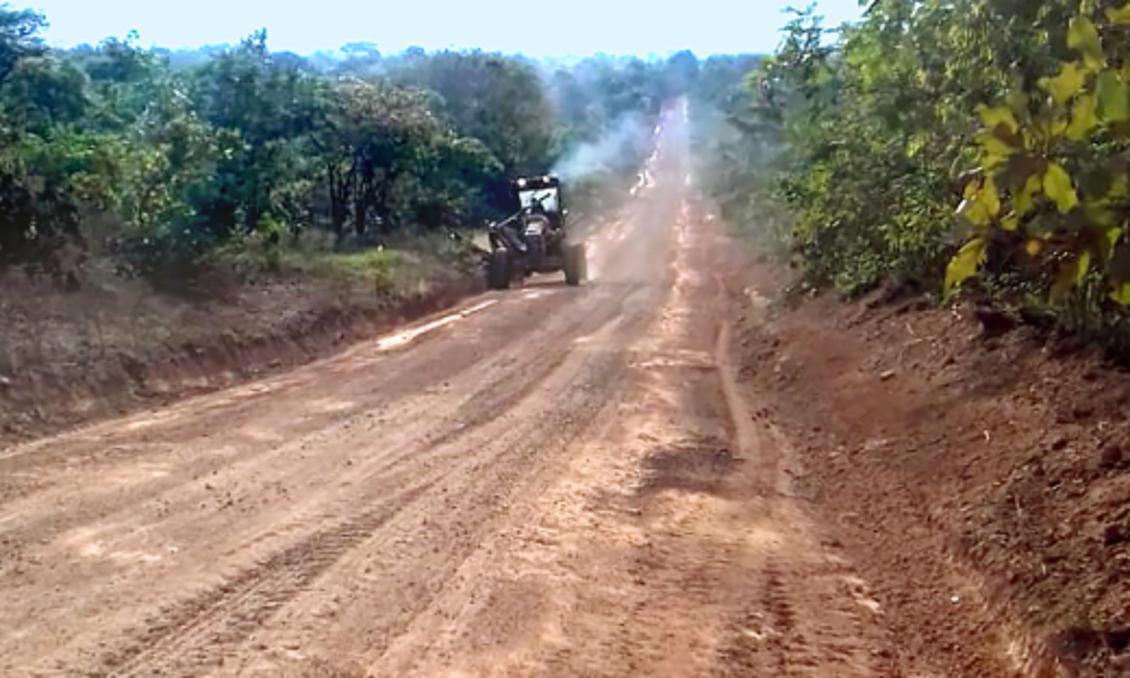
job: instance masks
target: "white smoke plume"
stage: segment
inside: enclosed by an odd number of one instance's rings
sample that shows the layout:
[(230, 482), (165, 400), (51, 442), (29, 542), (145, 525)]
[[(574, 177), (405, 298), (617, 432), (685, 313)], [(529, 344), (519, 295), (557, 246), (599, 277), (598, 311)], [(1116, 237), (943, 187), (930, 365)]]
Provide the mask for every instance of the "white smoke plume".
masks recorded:
[(641, 115), (625, 115), (598, 140), (579, 145), (559, 161), (551, 172), (566, 182), (576, 182), (610, 172), (617, 172), (633, 166), (640, 151), (648, 142), (649, 128)]

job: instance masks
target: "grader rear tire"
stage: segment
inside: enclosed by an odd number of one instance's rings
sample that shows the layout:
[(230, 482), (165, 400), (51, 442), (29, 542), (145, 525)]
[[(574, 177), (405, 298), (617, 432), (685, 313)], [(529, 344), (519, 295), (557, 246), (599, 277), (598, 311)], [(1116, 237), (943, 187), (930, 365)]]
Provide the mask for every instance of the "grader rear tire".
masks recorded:
[(512, 263), (510, 255), (508, 251), (504, 249), (499, 249), (492, 252), (488, 262), (488, 266), (487, 275), (489, 288), (495, 290), (505, 290), (510, 287), (512, 276)]

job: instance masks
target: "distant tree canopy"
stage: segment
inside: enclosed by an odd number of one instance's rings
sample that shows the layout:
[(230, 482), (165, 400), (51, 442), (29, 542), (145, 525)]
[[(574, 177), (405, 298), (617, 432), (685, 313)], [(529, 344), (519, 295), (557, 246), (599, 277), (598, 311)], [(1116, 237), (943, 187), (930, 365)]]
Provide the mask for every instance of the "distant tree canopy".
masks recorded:
[(557, 129), (557, 148), (562, 150), (576, 143), (595, 140), (627, 115), (655, 115), (668, 97), (663, 79), (663, 65), (634, 58), (620, 59), (609, 57), (595, 57), (568, 68), (556, 69), (550, 77), (555, 106), (561, 119)]
[(437, 95), (438, 110), (463, 134), (479, 139), (493, 153), (507, 173), (527, 173), (543, 169), (549, 161), (550, 141), (555, 121), (549, 100), (534, 66), (517, 60), (479, 52), (463, 53), (447, 51), (428, 58), (408, 60), (392, 72), (394, 82), (431, 91)]
[(47, 48), (39, 35), (47, 20), (37, 13), (0, 4), (0, 265), (22, 264), (38, 269), (56, 266), (51, 254), (64, 242), (83, 243), (84, 225), (93, 215), (110, 216), (122, 224), (116, 239), (134, 269), (143, 272), (195, 257), (234, 237), (256, 233), (270, 241), (305, 228), (325, 228), (342, 239), (377, 232), (479, 222), (510, 207), (508, 180), (515, 174), (546, 171), (574, 145), (601, 137), (628, 115), (656, 115), (663, 101), (687, 89), (698, 74), (698, 60), (684, 52), (664, 63), (598, 58), (556, 70), (526, 59), (476, 51), (427, 53), (417, 48), (389, 57), (371, 43), (351, 43), (335, 54), (321, 53), (308, 58), (269, 50), (265, 31), (256, 33), (234, 46), (175, 51), (140, 49), (135, 34), (65, 51)]

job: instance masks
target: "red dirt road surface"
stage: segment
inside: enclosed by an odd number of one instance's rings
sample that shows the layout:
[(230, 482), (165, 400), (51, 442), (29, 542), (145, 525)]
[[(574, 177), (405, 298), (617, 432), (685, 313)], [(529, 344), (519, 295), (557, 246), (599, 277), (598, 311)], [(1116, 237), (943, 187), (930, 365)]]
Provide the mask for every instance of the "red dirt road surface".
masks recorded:
[(752, 385), (734, 378), (722, 266), (728, 248), (690, 187), (685, 110), (667, 114), (647, 179), (620, 213), (609, 215), (590, 243), (592, 282), (574, 289), (546, 277), (510, 292), (478, 296), (453, 311), (291, 373), (0, 452), (0, 675), (707, 675), (814, 676), (939, 675), (896, 659), (883, 608), (838, 541), (835, 524), (817, 518), (792, 491), (793, 450), (776, 430), (748, 416), (760, 408)]

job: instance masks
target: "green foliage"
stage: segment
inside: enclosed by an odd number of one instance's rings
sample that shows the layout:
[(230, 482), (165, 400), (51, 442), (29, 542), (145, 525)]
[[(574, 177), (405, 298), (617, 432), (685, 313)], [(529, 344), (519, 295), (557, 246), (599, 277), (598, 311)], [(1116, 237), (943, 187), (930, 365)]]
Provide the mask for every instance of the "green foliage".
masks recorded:
[[(509, 180), (516, 174), (546, 172), (576, 145), (600, 138), (628, 115), (648, 120), (677, 87), (685, 87), (698, 73), (694, 55), (682, 54), (664, 64), (593, 59), (549, 75), (532, 61), (475, 51), (430, 54), (414, 49), (390, 58), (365, 42), (345, 47), (341, 59), (272, 52), (262, 30), (234, 46), (187, 52), (141, 49), (135, 34), (65, 51), (48, 49), (38, 36), (46, 21), (41, 15), (0, 5), (0, 264), (62, 272), (56, 255), (65, 245), (88, 246), (86, 222), (118, 225), (108, 233), (100, 233), (124, 273), (170, 282), (201, 274), (219, 252), (226, 261), (277, 261), (284, 244), (297, 241), (305, 229), (325, 229), (340, 249), (369, 244), (399, 229), (440, 229), (481, 222), (514, 209)], [(622, 156), (624, 163), (635, 162), (640, 151)]]
[[(783, 47), (752, 80), (767, 109), (766, 118), (779, 121), (785, 143), (777, 194), (794, 212), (793, 247), (804, 260), (810, 280), (817, 285), (835, 284), (851, 294), (866, 290), (886, 278), (922, 284), (938, 276), (946, 257), (952, 220), (950, 216), (951, 168), (964, 151), (961, 141), (971, 130), (961, 93), (970, 88), (981, 90), (997, 87), (1001, 79), (992, 68), (992, 38), (983, 27), (955, 33), (950, 24), (960, 12), (948, 12), (946, 3), (887, 2), (876, 2), (864, 23), (844, 29), (838, 46), (829, 46), (818, 17), (800, 12), (788, 27)], [(972, 56), (948, 60), (937, 52), (947, 46), (959, 52), (977, 51), (986, 64), (974, 67)], [(968, 60), (968, 70), (960, 71), (953, 67)]]
[(458, 135), (430, 112), (428, 93), (358, 80), (345, 80), (334, 85), (323, 124), (315, 136), (315, 147), (322, 151), (330, 194), (333, 229), (340, 235), (347, 220), (351, 220), (357, 235), (364, 234), (370, 220), (375, 220), (387, 232), (410, 216), (428, 227), (457, 222), (469, 209), (466, 196), (474, 191), (469, 187), (479, 184), (502, 168), (482, 142)]
[[(973, 241), (990, 243), (995, 259), (1004, 261), (1046, 284), (1051, 302), (1060, 305), (1071, 300), (1074, 289), (1104, 287), (1109, 300), (1121, 306), (1130, 305), (1130, 267), (1125, 265), (1130, 245), (1123, 239), (1130, 214), (1130, 166), (1125, 158), (1130, 145), (1130, 72), (1125, 65), (1130, 49), (1130, 3), (1084, 3), (1068, 21), (1065, 40), (1068, 50), (1050, 73), (1032, 85), (1021, 83), (1009, 90), (994, 107), (983, 107), (982, 128), (975, 140), (979, 178), (968, 188), (960, 214), (974, 231)], [(973, 276), (978, 269), (964, 269), (961, 278), (949, 281), (953, 286)]]
[(31, 10), (16, 11), (11, 9), (8, 3), (0, 4), (0, 82), (6, 81), (11, 72), (22, 59), (39, 56), (46, 52), (38, 33), (46, 26), (45, 17)]
[[(657, 115), (667, 98), (664, 70), (663, 66), (638, 59), (616, 59), (605, 55), (585, 60), (568, 68), (556, 68), (549, 77), (552, 99), (558, 118), (553, 146), (555, 156), (564, 155), (569, 148), (599, 140), (627, 117), (635, 115), (650, 117)], [(634, 163), (637, 159), (632, 157), (627, 160)]]
[(437, 108), (461, 135), (476, 138), (501, 162), (501, 172), (510, 175), (542, 171), (548, 165), (554, 118), (546, 92), (533, 65), (521, 61), (476, 51), (468, 53), (446, 51), (427, 58), (410, 59), (393, 70), (392, 76), (397, 83), (434, 92), (437, 96)]
[[(1033, 3), (1014, 0), (876, 0), (859, 23), (829, 32), (811, 10), (794, 12), (779, 51), (749, 74), (738, 111), (728, 113), (732, 137), (716, 155), (736, 155), (748, 164), (715, 185), (725, 204), (776, 204), (787, 215), (789, 247), (814, 285), (834, 285), (855, 294), (886, 280), (954, 289), (980, 270), (1003, 274), (1038, 260), (1057, 264), (1034, 272), (1049, 285), (1064, 290), (1105, 259), (1100, 248), (1083, 257), (1078, 249), (1059, 247), (1063, 223), (1079, 224), (1081, 215), (1105, 220), (1110, 206), (1095, 204), (1095, 191), (1113, 176), (1078, 154), (1085, 148), (1094, 159), (1117, 157), (1122, 149), (1110, 132), (1130, 118), (1130, 97), (1110, 41), (1116, 29), (1107, 12), (1122, 12), (1115, 3), (1097, 2), (1082, 16), (1074, 0)], [(961, 229), (976, 231), (961, 248)], [(1124, 188), (1118, 180), (1099, 196)], [(1091, 234), (1089, 243), (1113, 242)]]

